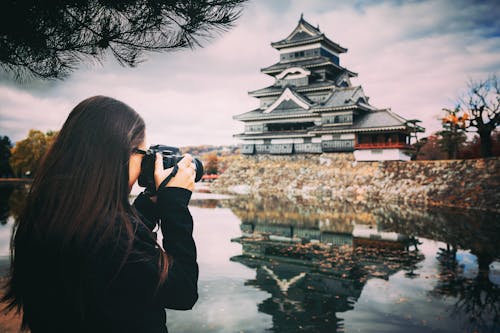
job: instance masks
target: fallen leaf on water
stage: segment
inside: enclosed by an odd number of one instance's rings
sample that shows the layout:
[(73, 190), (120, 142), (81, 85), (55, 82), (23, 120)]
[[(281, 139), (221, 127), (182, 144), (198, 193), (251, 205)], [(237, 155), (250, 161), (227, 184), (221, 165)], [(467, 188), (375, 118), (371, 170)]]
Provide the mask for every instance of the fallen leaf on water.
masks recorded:
[(404, 303), (408, 301), (408, 298), (402, 297), (400, 297), (396, 303), (397, 304), (399, 304)]

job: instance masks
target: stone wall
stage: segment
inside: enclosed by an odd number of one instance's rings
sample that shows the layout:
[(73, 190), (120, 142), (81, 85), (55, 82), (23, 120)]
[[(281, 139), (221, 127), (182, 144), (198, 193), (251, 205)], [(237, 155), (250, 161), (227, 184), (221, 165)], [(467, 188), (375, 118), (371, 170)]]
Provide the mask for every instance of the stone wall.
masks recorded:
[(241, 156), (233, 161), (230, 166), (212, 186), (212, 191), (222, 193), (243, 193), (330, 198), (336, 200), (343, 200), (355, 202), (364, 201), (382, 201), (422, 206), (445, 206), (500, 211), (500, 158), (469, 160), (417, 161), (406, 162), (400, 161), (365, 162), (356, 162), (351, 153), (336, 153), (334, 154), (278, 156), (272, 155)]

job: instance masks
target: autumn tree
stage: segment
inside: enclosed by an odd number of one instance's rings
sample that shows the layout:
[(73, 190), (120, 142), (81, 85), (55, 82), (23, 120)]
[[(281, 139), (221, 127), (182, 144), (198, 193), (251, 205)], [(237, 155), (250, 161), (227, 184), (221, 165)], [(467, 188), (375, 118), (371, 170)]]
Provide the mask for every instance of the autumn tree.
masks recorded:
[(447, 114), (442, 120), (443, 130), (436, 133), (440, 136), (439, 145), (441, 150), (447, 153), (449, 159), (457, 159), (457, 155), (460, 149), (463, 145), (467, 139), (465, 132), (466, 126), (466, 122), (468, 118), (468, 114), (456, 115), (461, 111), (457, 109), (453, 110), (443, 109)]
[(45, 1), (25, 0), (27, 1), (3, 0), (0, 4), (0, 67), (13, 73), (16, 78), (34, 77), (46, 79), (63, 78), (73, 71), (84, 60), (100, 62), (108, 52), (122, 65), (133, 67), (143, 60), (142, 56), (144, 51), (169, 51), (200, 46), (202, 42), (230, 28), (240, 14), (242, 4), (247, 0), (158, 0), (154, 1), (134, 0), (119, 1), (77, 0)]
[(51, 131), (44, 133), (38, 130), (31, 129), (27, 138), (16, 143), (16, 144), (12, 149), (12, 155), (10, 158), (10, 164), (15, 174), (19, 177), (28, 176), (32, 177), (35, 173), (42, 158), (54, 140), (57, 133)]
[(219, 163), (217, 154), (214, 152), (210, 152), (207, 157), (207, 161), (205, 166), (206, 174), (217, 174), (218, 172), (218, 165)]
[(446, 155), (441, 148), (440, 143), (440, 139), (438, 135), (434, 134), (426, 138), (420, 148), (416, 157), (417, 160), (437, 160), (446, 159)]
[(479, 81), (470, 81), (465, 96), (459, 99), (459, 102), (455, 110), (443, 109), (449, 114), (454, 113), (457, 119), (451, 119), (458, 122), (461, 118), (464, 124), (463, 127), (466, 132), (477, 132), (480, 138), (481, 154), (482, 157), (488, 157), (492, 156), (492, 134), (500, 123), (500, 87), (496, 76), (492, 75), (488, 79)]

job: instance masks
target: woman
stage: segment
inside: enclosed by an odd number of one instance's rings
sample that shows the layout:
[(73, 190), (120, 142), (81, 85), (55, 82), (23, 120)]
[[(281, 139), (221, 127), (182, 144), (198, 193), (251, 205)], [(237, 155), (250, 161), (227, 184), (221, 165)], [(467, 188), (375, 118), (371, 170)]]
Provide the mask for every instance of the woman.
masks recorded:
[[(144, 121), (135, 111), (123, 103), (108, 97), (96, 96), (83, 101), (73, 109), (35, 175), (24, 212), (18, 222), (11, 244), (11, 272), (2, 301), (6, 303), (6, 311), (23, 309), (23, 328), (29, 328), (32, 333), (49, 332), (167, 332), (165, 308), (190, 310), (198, 298), (197, 290), (198, 270), (195, 244), (192, 237), (192, 218), (187, 207), (194, 185), (195, 170), (192, 166), (192, 156), (186, 155), (178, 164), (178, 171), (165, 185), (157, 189), (157, 197), (150, 198), (142, 194), (130, 205), (129, 194), (140, 173), (142, 156), (140, 152), (146, 149)], [(154, 176), (157, 188), (167, 177), (172, 170), (164, 170), (161, 157), (157, 155)], [(153, 230), (159, 222), (163, 235), (163, 250), (158, 245)]]

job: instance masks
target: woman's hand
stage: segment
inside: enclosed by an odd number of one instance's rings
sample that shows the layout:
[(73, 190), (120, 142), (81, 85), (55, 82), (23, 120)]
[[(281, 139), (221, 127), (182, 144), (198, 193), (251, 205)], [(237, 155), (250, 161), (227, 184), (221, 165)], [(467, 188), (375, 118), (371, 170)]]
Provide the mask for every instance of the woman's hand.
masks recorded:
[[(177, 173), (166, 185), (166, 187), (178, 187), (186, 189), (190, 191), (194, 191), (194, 181), (196, 173), (194, 168), (193, 159), (191, 155), (185, 154), (182, 160), (178, 161), (178, 169)], [(156, 157), (154, 177), (157, 190), (159, 190), (159, 186), (166, 177), (172, 172), (173, 168), (163, 169), (163, 159), (161, 153), (157, 153)]]

